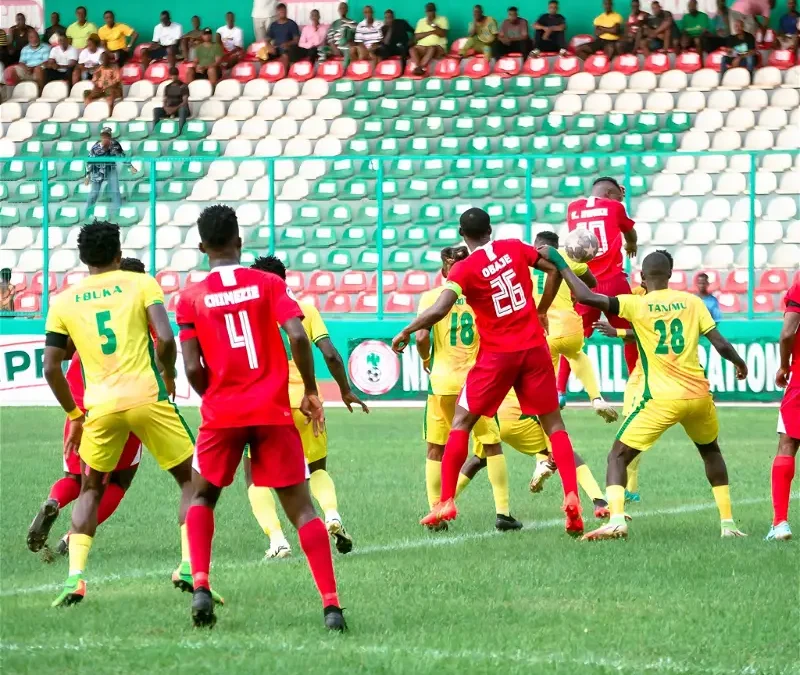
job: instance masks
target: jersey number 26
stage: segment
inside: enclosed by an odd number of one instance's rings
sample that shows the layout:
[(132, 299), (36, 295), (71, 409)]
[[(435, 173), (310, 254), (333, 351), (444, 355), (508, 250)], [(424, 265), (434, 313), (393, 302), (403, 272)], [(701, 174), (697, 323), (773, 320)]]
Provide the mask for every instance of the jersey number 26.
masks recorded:
[(518, 283), (515, 283), (516, 279), (515, 271), (512, 269), (505, 271), (499, 276), (491, 280), (490, 285), (495, 291), (492, 295), (492, 299), (497, 317), (502, 317), (523, 309), (527, 303), (522, 286)]

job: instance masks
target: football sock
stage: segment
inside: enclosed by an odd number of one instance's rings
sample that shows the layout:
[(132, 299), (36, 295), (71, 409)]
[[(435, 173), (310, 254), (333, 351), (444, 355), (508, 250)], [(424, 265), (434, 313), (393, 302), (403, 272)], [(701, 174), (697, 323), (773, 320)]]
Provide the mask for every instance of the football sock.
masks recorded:
[(638, 473), (642, 455), (640, 454), (627, 466), (627, 483), (626, 488), (628, 492), (633, 493), (638, 492)]
[(328, 533), (321, 519), (315, 518), (304, 525), (298, 530), (298, 534), (301, 547), (307, 559), (315, 583), (322, 599), (323, 608), (332, 605), (339, 607), (339, 603), (330, 545), (328, 539)]
[(319, 469), (313, 472), (310, 477), (310, 489), (313, 496), (319, 504), (327, 518), (328, 513), (338, 511), (338, 505), (335, 487), (334, 483), (327, 471)]
[(609, 505), (610, 517), (609, 524), (614, 525), (624, 524), (624, 494), (625, 490), (623, 486), (619, 485), (608, 485), (606, 489), (606, 498)]
[(89, 553), (94, 539), (88, 535), (72, 533), (69, 537), (68, 549), (69, 551), (69, 576), (80, 575), (85, 569)]
[(457, 499), (463, 491), (471, 482), (471, 478), (462, 473), (459, 473), (458, 480), (455, 495)]
[(565, 497), (572, 492), (577, 496), (578, 492), (574, 450), (568, 434), (565, 430), (561, 430), (554, 433), (550, 436), (550, 440), (552, 447), (552, 457), (558, 469), (561, 479)]
[(795, 472), (795, 457), (789, 456), (779, 455), (774, 458), (771, 474), (771, 478), (772, 500), (774, 513), (773, 526), (788, 520), (788, 514), (790, 497), (791, 485)]
[(192, 505), (187, 512), (186, 521), (188, 532), (192, 575), (195, 590), (200, 587), (210, 590), (209, 581), (209, 574), (211, 558), (212, 544), (215, 526), (213, 509), (204, 505)]
[(583, 385), (591, 401), (602, 396), (600, 390), (591, 361), (586, 353), (582, 351), (567, 362), (578, 379)]
[(566, 393), (567, 389), (568, 381), (571, 371), (570, 363), (562, 356), (560, 360), (557, 378), (557, 389), (559, 393)]
[(496, 514), (510, 516), (509, 499), (509, 479), (506, 459), (505, 455), (501, 454), (487, 457), (487, 468), (488, 476), (492, 489), (495, 505)]
[(109, 518), (115, 511), (119, 505), (125, 494), (125, 490), (119, 485), (115, 483), (108, 483), (99, 504), (97, 516), (97, 524), (99, 525)]
[[(428, 501), (431, 509), (439, 501), (441, 493), (441, 461), (426, 459), (425, 472), (426, 488)], [(459, 480), (459, 485), (461, 480), (461, 474)]]
[(721, 521), (733, 520), (731, 503), (729, 485), (717, 486), (711, 488), (720, 514)]
[(65, 476), (54, 483), (51, 488), (48, 499), (55, 499), (58, 503), (59, 509), (63, 508), (76, 499), (80, 493), (80, 481)]
[(442, 464), (442, 478), (441, 499), (443, 503), (455, 497), (456, 488), (461, 468), (468, 457), (469, 432), (461, 430), (451, 430), (445, 448)]
[(280, 521), (276, 509), (276, 505), (270, 489), (266, 487), (259, 487), (252, 484), (248, 489), (248, 496), (251, 506), (252, 511), (259, 525), (266, 535), (271, 539), (276, 537), (280, 538), (284, 538)]
[(605, 499), (604, 495), (602, 491), (589, 468), (586, 464), (582, 464), (576, 468), (577, 480), (584, 491), (592, 500)]
[(624, 344), (624, 356), (627, 366), (629, 375), (633, 372), (638, 360), (638, 349), (636, 343), (626, 341)]
[(190, 562), (191, 558), (190, 553), (188, 530), (186, 523), (183, 523), (180, 527), (181, 549), (181, 562)]

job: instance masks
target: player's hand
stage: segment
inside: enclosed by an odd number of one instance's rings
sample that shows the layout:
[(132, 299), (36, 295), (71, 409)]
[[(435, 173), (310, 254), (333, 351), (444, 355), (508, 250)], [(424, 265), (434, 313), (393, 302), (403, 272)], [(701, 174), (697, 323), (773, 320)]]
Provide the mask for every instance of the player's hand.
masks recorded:
[(742, 362), (741, 364), (735, 364), (736, 369), (736, 373), (737, 379), (741, 381), (746, 379), (748, 374), (748, 369), (746, 363)]
[(537, 248), (539, 255), (544, 259), (551, 262), (550, 252), (552, 249), (552, 247), (548, 245), (544, 245)]
[(625, 242), (625, 251), (628, 258), (632, 258), (636, 256), (638, 249), (637, 243), (629, 242)]
[(775, 383), (777, 387), (781, 389), (785, 389), (788, 385), (789, 381), (790, 370), (788, 368), (780, 367), (776, 373), (775, 379)]
[(175, 401), (176, 395), (176, 386), (175, 379), (164, 375), (163, 380), (170, 400)]
[(317, 394), (305, 394), (300, 406), (300, 410), (307, 419), (307, 424), (312, 424), (312, 428), (315, 438), (325, 431), (325, 418), (322, 403)]
[(545, 333), (549, 333), (549, 322), (548, 317), (546, 313), (539, 313), (538, 316), (541, 325), (545, 332)]
[(342, 394), (342, 400), (349, 412), (353, 412), (352, 405), (357, 405), (361, 407), (363, 412), (367, 414), (370, 412), (368, 406), (362, 401), (351, 391), (348, 391)]
[(64, 444), (64, 456), (66, 460), (73, 454), (78, 455), (78, 451), (83, 433), (83, 426), (85, 419), (85, 415), (75, 420), (71, 420), (68, 434)]
[(598, 321), (593, 324), (593, 328), (599, 331), (604, 335), (608, 337), (615, 338), (617, 337), (617, 329), (612, 326), (606, 321)]
[(431, 366), (431, 359), (430, 357), (428, 358), (423, 360), (423, 368), (426, 373), (429, 374), (431, 373), (430, 364)]
[(402, 353), (406, 347), (410, 342), (410, 335), (406, 329), (404, 329), (393, 338), (392, 343), (392, 348), (395, 353)]

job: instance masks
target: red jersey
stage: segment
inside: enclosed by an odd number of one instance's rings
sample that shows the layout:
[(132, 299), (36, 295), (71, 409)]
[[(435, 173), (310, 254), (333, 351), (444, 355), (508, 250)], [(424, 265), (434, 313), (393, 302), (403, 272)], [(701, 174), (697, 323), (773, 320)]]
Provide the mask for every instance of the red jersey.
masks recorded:
[[(796, 386), (800, 386), (800, 332), (796, 333), (791, 360), (791, 373), (790, 384)], [(789, 312), (800, 313), (800, 280), (795, 281), (787, 293), (784, 300), (785, 308), (785, 312)]]
[(208, 374), (208, 388), (201, 400), (202, 428), (225, 428), (293, 424), (288, 393), (288, 363), (279, 325), (295, 317), (303, 319), (303, 313), (284, 281), (274, 275), (236, 265), (215, 267), (204, 280), (187, 288), (180, 296), (176, 311), (182, 341), (197, 337)]
[(596, 257), (587, 264), (597, 280), (606, 280), (624, 274), (622, 249), (623, 241), (622, 233), (630, 231), (636, 225), (628, 216), (623, 204), (612, 199), (590, 197), (574, 201), (569, 205), (567, 221), (569, 232), (579, 228), (589, 229), (597, 238), (600, 246)]
[(482, 349), (495, 352), (515, 352), (546, 344), (543, 328), (539, 321), (533, 294), (533, 287), (530, 269), (540, 257), (535, 248), (516, 239), (506, 239), (491, 242), (475, 250), (465, 259), (455, 264), (448, 274), (445, 286), (465, 297), (475, 314)]
[(69, 386), (70, 391), (77, 407), (85, 413), (84, 402), (84, 398), (85, 384), (79, 355), (75, 351), (68, 367), (65, 377)]

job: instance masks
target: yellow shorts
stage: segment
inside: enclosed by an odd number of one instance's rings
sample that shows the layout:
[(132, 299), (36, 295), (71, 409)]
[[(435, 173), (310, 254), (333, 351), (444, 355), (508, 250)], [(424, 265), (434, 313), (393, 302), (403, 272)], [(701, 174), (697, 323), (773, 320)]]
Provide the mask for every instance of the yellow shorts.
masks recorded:
[(500, 430), (502, 442), (509, 445), (520, 453), (531, 456), (547, 451), (546, 437), (538, 420), (528, 416), (514, 419), (500, 418)]
[[(458, 395), (428, 395), (425, 411), (423, 435), (426, 442), (441, 445), (445, 445), (450, 432)], [(474, 443), (491, 444), (497, 444), (501, 443), (499, 426), (494, 418), (481, 417), (473, 428), (472, 435)]]
[(117, 464), (130, 433), (136, 435), (165, 471), (173, 468), (192, 456), (194, 451), (194, 438), (189, 428), (175, 405), (169, 401), (159, 401), (119, 412), (111, 413), (97, 418), (87, 417), (80, 445), (79, 454), (84, 463), (93, 469), (103, 472), (111, 472)]
[(300, 435), (303, 449), (306, 460), (308, 464), (324, 459), (327, 455), (327, 431), (323, 431), (319, 436), (314, 436), (312, 424), (307, 423), (307, 419), (299, 409), (292, 409), (292, 415), (293, 421)]
[(568, 359), (573, 359), (577, 357), (578, 353), (582, 351), (584, 344), (584, 336), (581, 332), (559, 337), (554, 337), (548, 336), (547, 340), (554, 368), (557, 371), (559, 360), (562, 355)]
[(706, 445), (717, 439), (719, 431), (718, 418), (712, 396), (699, 399), (679, 400), (642, 400), (622, 425), (616, 438), (629, 447), (643, 452), (649, 449), (665, 431), (676, 424), (681, 424), (689, 437), (695, 444)]
[(623, 407), (622, 414), (624, 418), (628, 417), (636, 408), (641, 401), (644, 389), (644, 378), (640, 377), (638, 381), (633, 381), (629, 380), (624, 392)]

